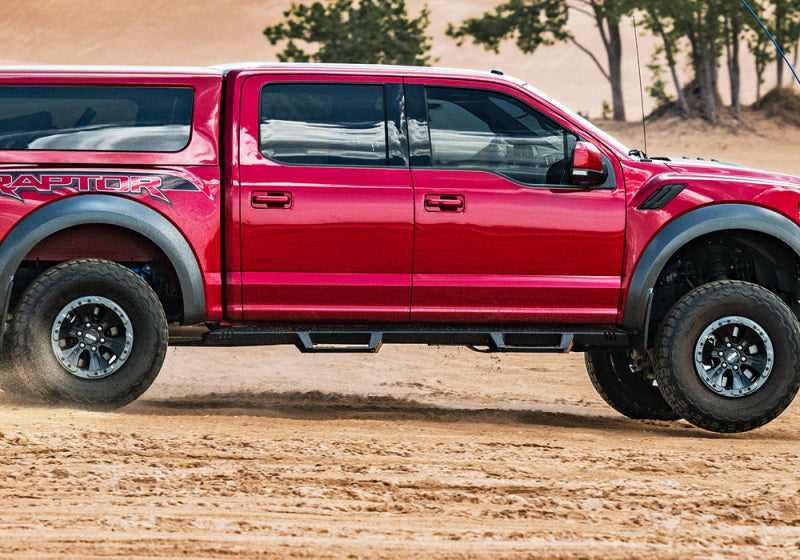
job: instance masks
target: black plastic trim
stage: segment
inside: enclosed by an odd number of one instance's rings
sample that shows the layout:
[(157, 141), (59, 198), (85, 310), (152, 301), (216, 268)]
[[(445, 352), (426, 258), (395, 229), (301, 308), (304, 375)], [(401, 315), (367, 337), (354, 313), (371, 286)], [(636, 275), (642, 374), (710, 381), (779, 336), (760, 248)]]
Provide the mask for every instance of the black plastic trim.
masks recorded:
[(622, 323), (623, 328), (639, 331), (643, 330), (646, 319), (648, 291), (654, 288), (656, 281), (669, 260), (677, 251), (691, 241), (704, 235), (725, 230), (740, 230), (757, 232), (769, 235), (783, 242), (800, 256), (800, 228), (789, 219), (773, 211), (759, 207), (737, 203), (731, 203), (703, 207), (682, 215), (665, 226), (650, 242), (642, 254), (633, 273), (626, 301)]
[(639, 210), (658, 210), (663, 208), (679, 194), (687, 185), (687, 183), (667, 183), (660, 186), (652, 193), (638, 207)]
[[(38, 243), (49, 236), (67, 228), (87, 224), (104, 224), (122, 227), (137, 232), (150, 240), (162, 250), (171, 263), (178, 277), (184, 301), (183, 324), (195, 324), (205, 320), (206, 306), (203, 277), (199, 265), (189, 244), (180, 232), (162, 215), (144, 205), (122, 197), (99, 195), (82, 195), (57, 200), (35, 211), (14, 227), (0, 246), (0, 301), (7, 301), (10, 282), (23, 259)], [(2, 327), (5, 321), (0, 321), (0, 336)]]
[(404, 83), (407, 117), (407, 137), (409, 145), (410, 162), (411, 168), (418, 167), (426, 168), (432, 166), (432, 156), (429, 129), (427, 106), (424, 87), (422, 84), (412, 84)]
[(377, 352), (382, 344), (417, 344), (485, 347), (492, 352), (561, 352), (594, 350), (629, 347), (631, 341), (629, 333), (613, 326), (600, 326), (579, 329), (574, 326), (530, 327), (507, 325), (471, 325), (385, 324), (381, 325), (354, 325), (336, 326), (314, 325), (284, 325), (265, 327), (228, 326), (214, 327), (203, 335), (203, 344), (210, 346), (293, 345), (303, 352)]

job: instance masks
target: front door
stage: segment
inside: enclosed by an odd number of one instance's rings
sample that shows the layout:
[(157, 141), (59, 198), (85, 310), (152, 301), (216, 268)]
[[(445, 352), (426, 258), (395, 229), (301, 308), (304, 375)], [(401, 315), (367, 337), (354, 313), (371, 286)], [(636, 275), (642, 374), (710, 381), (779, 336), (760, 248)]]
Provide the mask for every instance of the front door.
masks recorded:
[(570, 160), (575, 143), (584, 138), (522, 99), (514, 90), (500, 91), (466, 81), (454, 80), (432, 84), (423, 80), (407, 80), (409, 135), (412, 142), (412, 169), (415, 197), (415, 250), (411, 320), (421, 321), (602, 323), (615, 321), (619, 301), (625, 229), (625, 186), (615, 183), (612, 162), (606, 161), (611, 176), (603, 187), (589, 189), (570, 185)]

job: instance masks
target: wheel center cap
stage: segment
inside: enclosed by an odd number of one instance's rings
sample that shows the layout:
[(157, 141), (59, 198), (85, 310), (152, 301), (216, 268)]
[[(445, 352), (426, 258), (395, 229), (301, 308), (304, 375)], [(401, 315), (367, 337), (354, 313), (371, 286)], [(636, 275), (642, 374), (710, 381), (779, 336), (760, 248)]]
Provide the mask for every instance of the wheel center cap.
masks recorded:
[(738, 352), (734, 350), (731, 350), (726, 353), (725, 360), (730, 363), (735, 363), (739, 362), (740, 358), (740, 356)]
[(87, 343), (92, 344), (96, 343), (100, 338), (100, 336), (95, 331), (91, 330), (88, 330), (84, 335), (84, 339)]

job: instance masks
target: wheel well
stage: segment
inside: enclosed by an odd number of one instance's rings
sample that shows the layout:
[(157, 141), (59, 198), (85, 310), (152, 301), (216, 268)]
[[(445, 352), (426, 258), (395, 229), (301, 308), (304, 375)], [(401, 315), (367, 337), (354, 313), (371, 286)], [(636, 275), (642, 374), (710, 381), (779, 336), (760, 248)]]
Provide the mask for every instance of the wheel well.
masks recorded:
[(717, 280), (742, 280), (763, 286), (776, 294), (788, 304), (797, 315), (800, 311), (798, 300), (800, 296), (800, 258), (791, 248), (781, 241), (762, 233), (743, 230), (730, 230), (708, 234), (698, 238), (685, 245), (672, 256), (655, 282), (649, 332), (653, 333), (671, 308), (682, 296), (698, 286)]
[(183, 311), (183, 300), (179, 281), (172, 265), (164, 253), (150, 240), (137, 232), (118, 226), (99, 224), (87, 224), (64, 229), (40, 241), (24, 258), (15, 275), (11, 303), (12, 309), (24, 290), (37, 276), (58, 263), (81, 258), (96, 258), (116, 262), (130, 268), (145, 280), (155, 291), (170, 322), (179, 320)]

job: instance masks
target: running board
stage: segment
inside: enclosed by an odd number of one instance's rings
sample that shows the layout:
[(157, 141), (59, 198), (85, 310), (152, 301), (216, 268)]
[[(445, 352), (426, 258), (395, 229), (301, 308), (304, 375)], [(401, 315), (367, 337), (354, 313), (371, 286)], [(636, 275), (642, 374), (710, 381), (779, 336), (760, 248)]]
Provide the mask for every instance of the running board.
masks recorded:
[(215, 327), (203, 336), (203, 345), (216, 346), (295, 345), (302, 353), (377, 353), (383, 344), (419, 344), (481, 348), (488, 352), (542, 352), (561, 353), (599, 349), (622, 348), (630, 345), (630, 336), (627, 332), (611, 328), (603, 330), (510, 328), (506, 326), (502, 329), (483, 326), (464, 327), (402, 326), (343, 326), (333, 327), (305, 326), (277, 326), (273, 327)]

